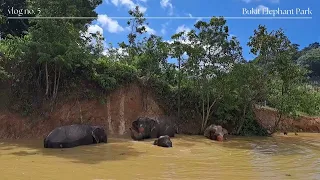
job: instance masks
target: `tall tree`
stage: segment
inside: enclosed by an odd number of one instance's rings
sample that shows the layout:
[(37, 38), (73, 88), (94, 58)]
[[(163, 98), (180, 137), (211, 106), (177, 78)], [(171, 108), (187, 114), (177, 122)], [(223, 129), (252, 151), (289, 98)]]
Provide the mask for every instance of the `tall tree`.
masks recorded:
[(171, 37), (174, 41), (171, 45), (171, 52), (170, 56), (177, 59), (178, 61), (178, 117), (179, 121), (181, 117), (181, 91), (182, 69), (181, 67), (184, 62), (184, 56), (183, 56), (187, 49), (187, 45), (183, 43), (186, 39), (185, 33), (184, 31), (176, 34)]
[(141, 54), (141, 50), (140, 45), (144, 44), (141, 40), (141, 37), (143, 40), (143, 35), (147, 32), (146, 29), (146, 25), (148, 25), (147, 21), (146, 23), (146, 18), (144, 18), (144, 14), (140, 11), (139, 6), (136, 6), (135, 9), (129, 10), (128, 12), (131, 17), (132, 15), (132, 17), (127, 23), (130, 29), (130, 32), (128, 36), (128, 43), (123, 42), (119, 43), (119, 46), (127, 51), (128, 55), (124, 60), (129, 64), (132, 64), (135, 58), (140, 54)]
[(296, 54), (296, 48), (290, 41), (284, 33), (282, 29), (276, 31), (268, 32), (265, 26), (260, 25), (257, 30), (254, 31), (254, 35), (250, 37), (250, 41), (248, 44), (251, 48), (251, 52), (256, 55), (258, 55), (258, 61), (263, 68), (265, 78), (268, 80), (269, 91), (270, 93), (268, 98), (271, 103), (278, 111), (278, 116), (273, 127), (272, 132), (276, 131), (278, 127), (280, 122), (284, 119), (284, 116), (296, 115), (298, 107), (299, 107), (296, 96), (299, 95), (296, 93), (297, 88), (302, 85), (304, 75), (305, 71), (301, 66), (297, 65), (294, 58)]
[(203, 132), (213, 112), (213, 106), (224, 96), (225, 88), (225, 80), (224, 76), (231, 70), (234, 64), (243, 61), (242, 53), (242, 49), (235, 37), (229, 39), (229, 30), (225, 19), (221, 18), (213, 17), (209, 22), (199, 21), (195, 24), (195, 30), (191, 30), (188, 34), (189, 47), (187, 50), (189, 57), (184, 66), (185, 66), (188, 76), (196, 79), (197, 86), (197, 90), (201, 95), (202, 104), (200, 112), (202, 120), (201, 132)]
[(144, 76), (148, 78), (152, 77), (163, 77), (164, 72), (167, 70), (167, 60), (169, 49), (168, 43), (164, 42), (162, 38), (153, 34), (147, 34), (147, 28), (148, 24), (142, 12), (140, 11), (139, 6), (136, 6), (135, 9), (129, 10), (129, 15), (133, 17), (127, 22), (130, 29), (130, 32), (128, 36), (128, 43), (123, 42), (119, 44), (120, 48), (124, 49), (127, 54), (119, 60), (134, 66), (139, 70), (139, 76)]

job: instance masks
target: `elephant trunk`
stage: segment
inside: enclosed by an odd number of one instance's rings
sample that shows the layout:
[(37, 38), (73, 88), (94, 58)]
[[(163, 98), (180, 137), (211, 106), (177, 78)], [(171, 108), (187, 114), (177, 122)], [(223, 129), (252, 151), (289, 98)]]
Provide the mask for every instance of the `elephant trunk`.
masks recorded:
[(131, 131), (131, 138), (134, 140), (138, 141), (143, 140), (143, 134), (141, 133), (136, 132), (136, 131), (131, 128), (128, 129)]
[(44, 148), (48, 148), (48, 144), (46, 138), (44, 140)]

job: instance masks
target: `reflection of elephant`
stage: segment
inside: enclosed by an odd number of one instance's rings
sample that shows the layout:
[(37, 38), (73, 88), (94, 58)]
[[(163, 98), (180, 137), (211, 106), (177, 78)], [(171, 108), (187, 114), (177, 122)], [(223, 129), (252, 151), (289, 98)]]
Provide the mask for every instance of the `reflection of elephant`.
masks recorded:
[(44, 147), (47, 148), (70, 148), (82, 145), (86, 145), (100, 143), (107, 143), (107, 136), (104, 129), (100, 126), (81, 125), (75, 124), (77, 125), (72, 125), (64, 126), (56, 128), (50, 132), (48, 136), (44, 139)]
[(175, 133), (175, 129), (173, 125), (167, 121), (160, 121), (159, 123), (156, 121), (152, 119), (144, 117), (141, 117), (136, 120), (137, 121), (132, 122), (132, 127), (130, 128), (132, 140), (141, 140), (151, 138), (157, 138), (161, 136), (167, 135), (170, 137), (174, 137)]
[(211, 125), (205, 129), (204, 134), (204, 136), (208, 138), (213, 140), (222, 141), (226, 139), (225, 135), (229, 134), (228, 133), (228, 131), (221, 126), (212, 124), (213, 125)]
[(169, 136), (167, 135), (163, 136), (161, 136), (157, 139), (154, 141), (154, 145), (156, 145), (162, 147), (172, 147), (172, 143)]

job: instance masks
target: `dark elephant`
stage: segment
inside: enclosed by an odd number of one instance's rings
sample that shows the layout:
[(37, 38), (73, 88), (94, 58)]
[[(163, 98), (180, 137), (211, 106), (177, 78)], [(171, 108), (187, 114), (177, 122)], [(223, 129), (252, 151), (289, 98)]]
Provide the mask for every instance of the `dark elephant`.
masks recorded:
[(172, 141), (171, 141), (169, 136), (167, 135), (163, 136), (161, 136), (157, 139), (154, 141), (154, 145), (156, 145), (162, 147), (172, 147)]
[(165, 121), (160, 121), (159, 123), (155, 120), (145, 117), (140, 117), (132, 123), (132, 127), (130, 128), (132, 140), (140, 140), (152, 138), (158, 138), (161, 136), (167, 135), (170, 137), (174, 137), (176, 131), (174, 127), (171, 122)]
[(228, 131), (221, 126), (212, 124), (213, 125), (211, 125), (205, 129), (204, 134), (204, 136), (210, 139), (220, 141), (226, 140), (226, 136), (228, 133)]
[(107, 143), (107, 136), (103, 127), (99, 126), (82, 125), (74, 124), (76, 125), (72, 125), (64, 126), (56, 128), (50, 132), (48, 136), (44, 139), (44, 148), (70, 148), (82, 145), (85, 145), (101, 143)]

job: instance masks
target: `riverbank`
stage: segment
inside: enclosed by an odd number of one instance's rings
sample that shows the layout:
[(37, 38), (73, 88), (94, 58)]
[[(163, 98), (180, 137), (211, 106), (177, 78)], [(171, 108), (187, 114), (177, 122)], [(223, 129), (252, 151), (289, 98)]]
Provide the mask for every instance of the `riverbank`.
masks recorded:
[[(106, 130), (109, 136), (120, 136), (129, 137), (129, 127), (131, 127), (131, 123), (139, 117), (147, 117), (158, 120), (168, 120), (173, 121), (176, 125), (178, 132), (182, 134), (198, 135), (201, 127), (201, 119), (191, 118), (185, 121), (181, 121), (177, 122), (175, 117), (167, 115), (166, 111), (154, 92), (142, 83), (138, 81), (126, 85), (111, 92), (102, 97), (89, 99), (69, 98), (60, 98), (51, 111), (43, 111), (43, 116), (22, 116), (21, 114), (6, 110), (0, 110), (0, 138), (18, 139), (23, 138), (43, 138), (53, 129), (59, 126), (82, 123), (98, 125), (103, 126)], [(312, 117), (302, 116), (296, 120), (286, 117), (279, 127), (279, 131), (287, 131), (320, 132), (320, 117)], [(264, 128), (268, 129), (274, 125), (277, 114), (276, 110), (268, 107), (255, 106), (254, 112), (256, 121)], [(232, 133), (232, 129), (226, 125), (221, 125)]]
[[(282, 121), (280, 122), (279, 127), (278, 126), (279, 131), (302, 132), (307, 132), (320, 133), (320, 117), (315, 117), (303, 115), (301, 115), (295, 119), (293, 118), (288, 117), (284, 117)], [(274, 126), (275, 123), (278, 116), (276, 109), (268, 107), (266, 107), (256, 106), (254, 110), (256, 119), (259, 124), (264, 128), (269, 129)]]
[[(43, 111), (42, 116), (24, 116), (19, 113), (6, 110), (0, 110), (0, 138), (10, 138), (14, 139), (27, 138), (43, 138), (53, 129), (59, 126), (82, 123), (98, 125), (103, 126), (109, 135), (129, 136), (129, 128), (133, 122), (139, 117), (147, 117), (158, 120), (166, 120), (175, 121), (175, 117), (170, 117), (166, 115), (165, 111), (156, 99), (154, 93), (149, 89), (138, 82), (134, 82), (126, 85), (111, 92), (102, 97), (89, 99), (69, 98), (67, 101), (66, 98), (60, 98), (51, 110)], [(191, 134), (198, 134), (200, 127), (200, 123), (184, 122), (186, 123), (179, 123), (178, 127), (180, 133)]]
[[(31, 119), (31, 117), (25, 117), (18, 114), (7, 111), (0, 111), (0, 138), (18, 139), (23, 138), (44, 138), (50, 131), (56, 127), (66, 125), (77, 123), (85, 123), (98, 125), (102, 126), (106, 129), (109, 136), (129, 137), (129, 133), (128, 130), (132, 122), (141, 116), (146, 116), (158, 119), (164, 118), (168, 118), (157, 104), (149, 98), (149, 109), (146, 111), (140, 109), (142, 104), (140, 101), (127, 101), (128, 95), (123, 95), (122, 101), (118, 102), (114, 98), (116, 97), (109, 97), (110, 101), (106, 104), (102, 104), (96, 100), (89, 100), (76, 102), (72, 102), (62, 105), (45, 118), (41, 119)], [(320, 117), (313, 117), (301, 116), (299, 119), (285, 118), (279, 127), (279, 131), (297, 132), (297, 131), (318, 133), (320, 128)], [(277, 112), (274, 109), (265, 107), (257, 107), (255, 110), (256, 119), (261, 126), (267, 129), (274, 124)], [(188, 124), (182, 124), (178, 125), (180, 133), (195, 135), (198, 133), (197, 124), (193, 123)]]

